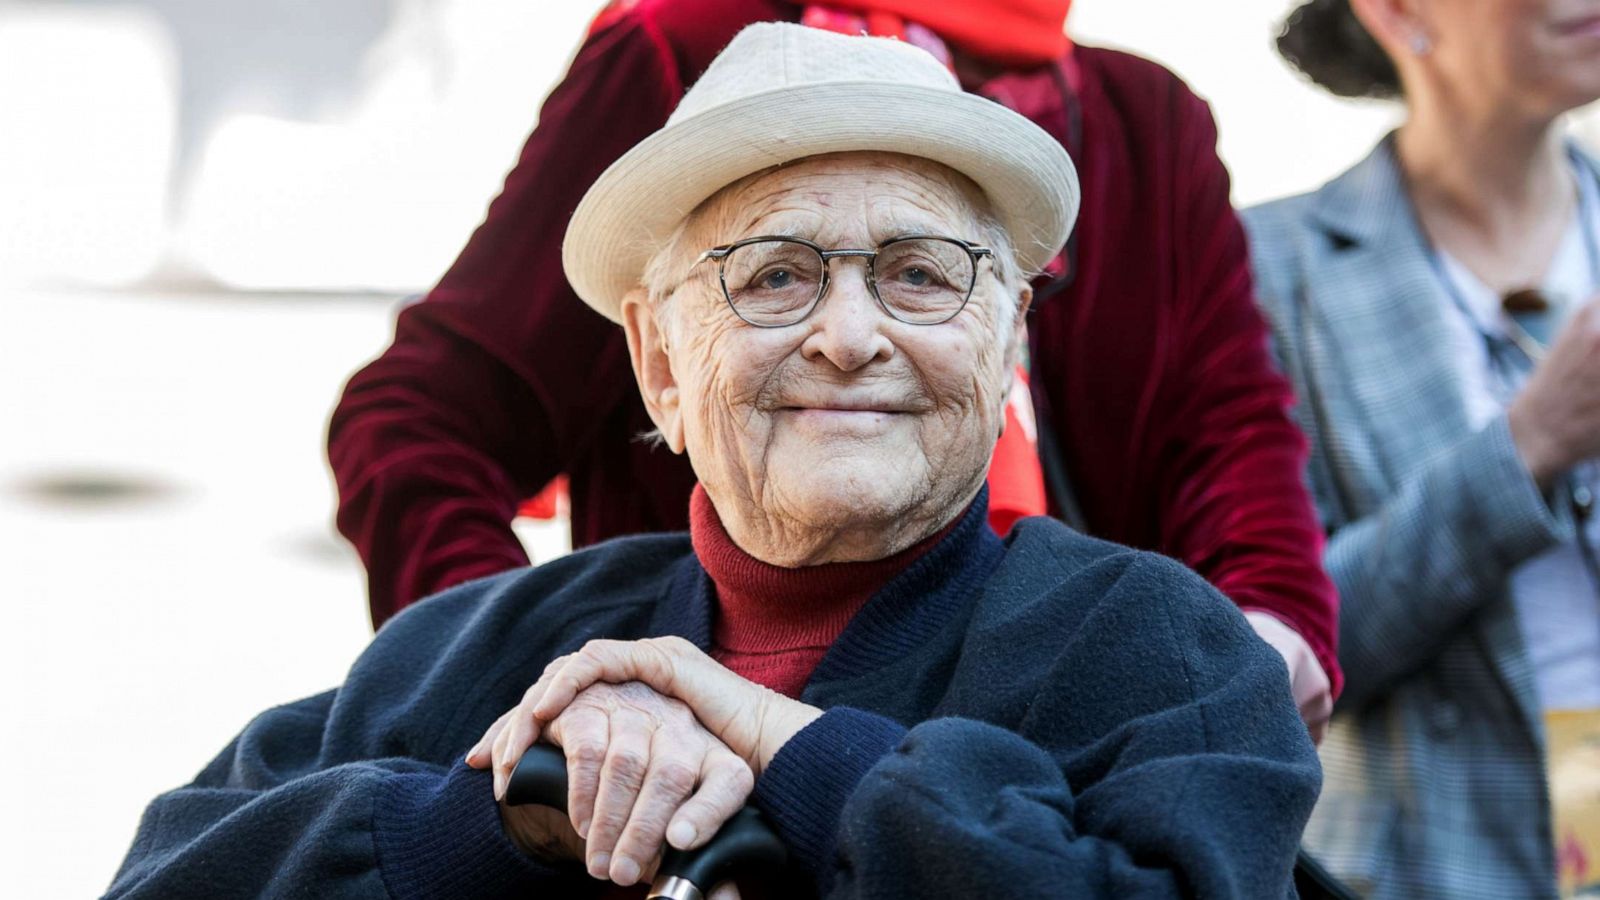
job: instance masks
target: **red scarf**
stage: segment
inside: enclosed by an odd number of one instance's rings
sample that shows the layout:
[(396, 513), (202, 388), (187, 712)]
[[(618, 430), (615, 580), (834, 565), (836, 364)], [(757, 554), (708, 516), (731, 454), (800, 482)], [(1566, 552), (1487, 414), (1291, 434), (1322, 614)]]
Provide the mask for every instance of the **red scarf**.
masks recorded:
[[(832, 0), (827, 4), (808, 5), (801, 19), (804, 24), (838, 31), (895, 37), (922, 46), (917, 26), (926, 27), (946, 42), (984, 59), (1014, 67), (1043, 65), (1066, 55), (1071, 45), (1063, 30), (1072, 0), (993, 0), (987, 3), (970, 0)], [(856, 12), (840, 22), (839, 10)]]

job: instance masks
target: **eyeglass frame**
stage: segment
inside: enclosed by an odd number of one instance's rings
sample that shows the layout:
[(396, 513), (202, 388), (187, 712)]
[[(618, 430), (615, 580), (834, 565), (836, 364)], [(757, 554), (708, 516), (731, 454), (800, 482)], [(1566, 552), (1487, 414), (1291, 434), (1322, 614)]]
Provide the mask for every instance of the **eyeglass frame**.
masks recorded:
[[(866, 279), (869, 291), (884, 312), (894, 321), (913, 326), (932, 326), (948, 323), (964, 310), (976, 288), (980, 258), (994, 258), (994, 249), (949, 236), (913, 233), (885, 239), (872, 249), (856, 249), (842, 248), (829, 250), (808, 239), (786, 235), (762, 235), (750, 237), (706, 250), (696, 259), (691, 268), (709, 259), (718, 260), (718, 279), (725, 301), (736, 317), (749, 326), (760, 328), (784, 328), (804, 322), (816, 311), (831, 284), (830, 260), (841, 258), (862, 258), (867, 260)], [(793, 321), (780, 324), (762, 324), (751, 321), (740, 313), (733, 300), (725, 279), (725, 263), (727, 258), (740, 248), (758, 243), (774, 241), (792, 243), (807, 247), (817, 253), (822, 263), (822, 275), (817, 293), (810, 305)], [(955, 245), (967, 252), (973, 268), (973, 277), (959, 306), (947, 317), (935, 322), (914, 322), (901, 318), (884, 300), (877, 286), (875, 264), (878, 254), (885, 248), (894, 244), (913, 240), (937, 240)]]

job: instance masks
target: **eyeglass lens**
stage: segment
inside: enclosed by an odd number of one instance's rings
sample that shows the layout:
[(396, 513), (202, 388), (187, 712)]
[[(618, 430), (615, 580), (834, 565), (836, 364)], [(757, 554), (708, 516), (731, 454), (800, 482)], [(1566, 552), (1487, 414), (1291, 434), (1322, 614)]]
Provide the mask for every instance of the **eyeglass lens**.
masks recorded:
[[(874, 286), (879, 299), (895, 318), (911, 324), (936, 324), (949, 320), (963, 308), (976, 280), (972, 253), (956, 242), (935, 238), (909, 238), (882, 245), (873, 260), (870, 283)], [(779, 326), (801, 321), (817, 302), (824, 287), (825, 261), (815, 248), (805, 244), (781, 240), (763, 240), (736, 247), (723, 260), (722, 278), (729, 302), (739, 317), (757, 326)]]

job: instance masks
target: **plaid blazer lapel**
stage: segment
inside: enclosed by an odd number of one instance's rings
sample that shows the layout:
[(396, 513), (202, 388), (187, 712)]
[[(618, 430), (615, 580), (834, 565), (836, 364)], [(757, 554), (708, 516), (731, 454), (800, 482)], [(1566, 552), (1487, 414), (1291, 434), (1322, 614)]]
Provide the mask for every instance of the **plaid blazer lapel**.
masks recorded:
[(1327, 231), (1329, 250), (1309, 263), (1315, 269), (1307, 273), (1312, 313), (1309, 336), (1314, 339), (1312, 366), (1327, 377), (1320, 389), (1327, 403), (1344, 405), (1331, 420), (1360, 423), (1362, 435), (1371, 447), (1362, 469), (1371, 472), (1371, 483), (1351, 488), (1377, 491), (1379, 499), (1398, 488), (1401, 474), (1466, 436), (1470, 430), (1445, 306), (1388, 142), (1384, 141), (1367, 159), (1319, 192), (1315, 215)]

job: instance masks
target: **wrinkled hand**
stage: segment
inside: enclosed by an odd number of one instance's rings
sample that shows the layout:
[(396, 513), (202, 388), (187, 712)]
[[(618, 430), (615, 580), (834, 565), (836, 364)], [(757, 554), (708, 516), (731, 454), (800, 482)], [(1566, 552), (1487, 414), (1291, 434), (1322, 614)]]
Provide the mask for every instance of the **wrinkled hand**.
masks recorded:
[[(520, 704), (497, 720), (468, 754), (466, 763), (477, 768), (492, 767), (495, 791), (509, 835), (524, 849), (539, 855), (585, 860), (590, 875), (626, 886), (650, 878), (658, 864), (664, 841), (681, 850), (702, 846), (745, 802), (755, 783), (748, 765), (697, 721), (688, 706), (639, 683), (588, 685), (541, 728), (531, 711), (541, 694), (530, 689)], [(541, 807), (507, 807), (503, 800), (511, 771), (540, 733), (563, 749), (567, 762), (569, 827), (552, 825), (548, 811), (524, 813)]]
[(821, 715), (822, 711), (737, 676), (681, 637), (664, 637), (633, 641), (592, 640), (577, 652), (554, 660), (528, 694), (534, 719), (550, 722), (563, 713), (580, 693), (596, 683), (639, 681), (686, 704), (700, 723), (747, 763), (758, 778), (781, 747), (798, 732)]
[(1523, 463), (1542, 490), (1548, 491), (1560, 475), (1581, 461), (1600, 456), (1600, 301), (1592, 300), (1574, 314), (1507, 413), (1513, 437)]
[(1282, 656), (1288, 669), (1292, 694), (1300, 714), (1314, 742), (1319, 745), (1325, 735), (1334, 705), (1329, 678), (1306, 641), (1292, 628), (1271, 614), (1258, 610), (1246, 610), (1245, 617), (1258, 636)]

